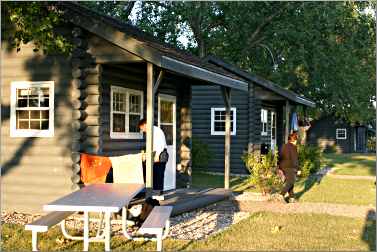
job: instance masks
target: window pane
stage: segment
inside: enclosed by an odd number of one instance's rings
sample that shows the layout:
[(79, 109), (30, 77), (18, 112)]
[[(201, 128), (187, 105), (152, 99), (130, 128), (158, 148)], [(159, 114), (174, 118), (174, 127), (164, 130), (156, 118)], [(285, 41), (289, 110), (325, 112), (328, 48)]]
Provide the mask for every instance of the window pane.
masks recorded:
[(39, 102), (38, 97), (30, 96), (29, 101), (29, 107), (39, 107)]
[(29, 112), (27, 109), (26, 111), (24, 110), (20, 111), (16, 111), (16, 117), (17, 121), (19, 119), (29, 119)]
[(129, 111), (132, 113), (141, 113), (141, 100), (139, 95), (134, 95), (130, 94), (129, 99), (129, 107), (130, 105)]
[(40, 112), (42, 113), (42, 119), (49, 119), (49, 111), (48, 110), (44, 110)]
[(123, 114), (118, 114), (114, 113), (113, 116), (113, 132), (125, 132), (125, 115)]
[(31, 121), (30, 124), (30, 129), (37, 129), (37, 130), (41, 129), (40, 123), (39, 119), (38, 121)]
[(168, 145), (173, 145), (173, 133), (174, 135), (173, 129), (173, 125), (161, 125), (161, 129), (162, 129), (165, 135), (166, 139), (167, 146)]
[(42, 130), (48, 130), (49, 126), (49, 121), (44, 120), (43, 122), (42, 120)]
[(18, 99), (17, 102), (17, 107), (20, 108), (27, 107), (27, 99)]
[(141, 119), (140, 115), (129, 115), (129, 132), (136, 132), (136, 133), (140, 132), (139, 128), (137, 127), (138, 125), (138, 123)]
[(225, 131), (225, 122), (215, 122), (215, 126), (214, 124), (215, 128), (215, 131)]
[(161, 123), (173, 123), (173, 102), (167, 101), (161, 101), (160, 104), (160, 119)]
[(36, 110), (32, 110), (30, 114), (30, 119), (40, 119), (40, 112), (42, 111)]
[(19, 121), (17, 124), (17, 129), (29, 129), (29, 121)]
[(45, 97), (41, 97), (40, 102), (40, 107), (49, 107), (49, 98)]

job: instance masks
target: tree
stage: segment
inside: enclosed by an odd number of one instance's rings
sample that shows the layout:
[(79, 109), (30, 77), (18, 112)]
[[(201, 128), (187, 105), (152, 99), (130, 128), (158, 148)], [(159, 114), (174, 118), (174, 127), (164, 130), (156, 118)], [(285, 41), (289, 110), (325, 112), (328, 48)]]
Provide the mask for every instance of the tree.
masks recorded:
[(189, 50), (202, 57), (208, 54), (214, 54), (246, 70), (271, 80), (289, 89), (314, 100), (318, 106), (311, 114), (317, 116), (328, 114), (335, 115), (351, 122), (366, 122), (374, 118), (375, 111), (371, 102), (375, 97), (375, 18), (362, 12), (370, 3), (364, 2), (175, 2), (146, 2), (141, 9), (137, 21), (138, 26), (152, 33), (166, 42), (174, 44), (179, 47), (184, 47), (177, 37), (187, 35)]
[(60, 53), (69, 54), (72, 49), (72, 45), (68, 39), (57, 31), (57, 29), (63, 22), (62, 16), (63, 14), (56, 6), (47, 4), (44, 2), (2, 2), (2, 21), (1, 25), (2, 39), (8, 41), (8, 46), (17, 48), (19, 52), (21, 44), (26, 44), (33, 41), (35, 48), (35, 52), (41, 49), (46, 53)]

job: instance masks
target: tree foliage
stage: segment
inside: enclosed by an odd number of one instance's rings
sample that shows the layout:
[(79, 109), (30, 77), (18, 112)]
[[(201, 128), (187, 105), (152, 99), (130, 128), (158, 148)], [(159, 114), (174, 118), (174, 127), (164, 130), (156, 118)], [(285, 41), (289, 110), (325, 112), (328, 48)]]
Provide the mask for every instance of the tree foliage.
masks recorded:
[(362, 12), (371, 3), (365, 2), (144, 2), (138, 17), (137, 24), (145, 30), (153, 33), (161, 39), (180, 47), (184, 47), (178, 37), (186, 35), (188, 49), (202, 58), (208, 54), (214, 54), (246, 70), (271, 80), (289, 89), (314, 100), (318, 107), (312, 111), (312, 116), (335, 115), (351, 122), (367, 122), (375, 117), (375, 109), (370, 101), (375, 99), (375, 18)]
[(72, 49), (72, 45), (66, 37), (58, 32), (56, 28), (63, 23), (62, 12), (52, 5), (48, 5), (43, 2), (2, 2), (2, 39), (8, 41), (8, 45), (16, 48), (19, 52), (21, 44), (26, 44), (33, 41), (35, 48), (35, 52), (41, 49), (46, 53), (63, 53), (68, 54)]

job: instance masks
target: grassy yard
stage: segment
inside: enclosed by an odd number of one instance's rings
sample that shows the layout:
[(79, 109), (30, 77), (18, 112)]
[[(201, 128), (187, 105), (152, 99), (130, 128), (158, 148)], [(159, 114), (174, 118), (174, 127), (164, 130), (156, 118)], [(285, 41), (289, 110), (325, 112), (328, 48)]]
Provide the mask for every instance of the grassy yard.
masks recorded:
[[(225, 231), (212, 236), (208, 240), (196, 241), (180, 241), (168, 239), (164, 241), (165, 250), (191, 250), (202, 251), (207, 250), (225, 251), (276, 250), (356, 250), (360, 251), (375, 250), (375, 235), (376, 225), (375, 221), (367, 221), (360, 219), (314, 214), (288, 214), (266, 213), (255, 213), (250, 217), (233, 226)], [(2, 251), (22, 251), (31, 249), (31, 233), (24, 230), (23, 226), (5, 224), (2, 229)], [(67, 250), (71, 251), (82, 250), (82, 242), (75, 241), (64, 241), (59, 229), (56, 227), (48, 232), (40, 234), (40, 249), (46, 251)], [(131, 250), (155, 250), (155, 243), (149, 242), (132, 242), (118, 236), (111, 239), (112, 250), (118, 251)], [(91, 251), (99, 251), (104, 249), (103, 244), (93, 243), (89, 245)]]
[(334, 174), (345, 175), (371, 176), (376, 176), (376, 154), (324, 154), (324, 164), (329, 166), (335, 168)]
[[(222, 175), (214, 175), (201, 172), (197, 171), (193, 171), (192, 184), (193, 187), (197, 188), (201, 188), (218, 187), (223, 188), (224, 186), (224, 176)], [(249, 186), (247, 182), (248, 177), (232, 176), (231, 175), (230, 182), (230, 186), (233, 191), (242, 191), (248, 189)]]
[(369, 180), (360, 180), (354, 179), (350, 180), (346, 179), (341, 179), (329, 177), (325, 177), (318, 183), (315, 178), (302, 179), (297, 182), (295, 186), (295, 192), (300, 201), (305, 202), (313, 202), (334, 203), (343, 204), (366, 205), (376, 206), (376, 188), (373, 181)]

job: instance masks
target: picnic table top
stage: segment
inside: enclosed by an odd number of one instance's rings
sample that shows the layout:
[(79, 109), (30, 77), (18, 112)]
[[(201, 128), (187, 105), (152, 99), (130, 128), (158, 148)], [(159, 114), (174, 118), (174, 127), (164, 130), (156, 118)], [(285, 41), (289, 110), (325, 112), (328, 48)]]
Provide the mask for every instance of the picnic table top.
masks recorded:
[(82, 188), (52, 202), (43, 206), (43, 211), (79, 211), (102, 212), (118, 212), (125, 206), (129, 204), (132, 199), (144, 188), (144, 184), (129, 184), (107, 183), (105, 184), (93, 184)]

